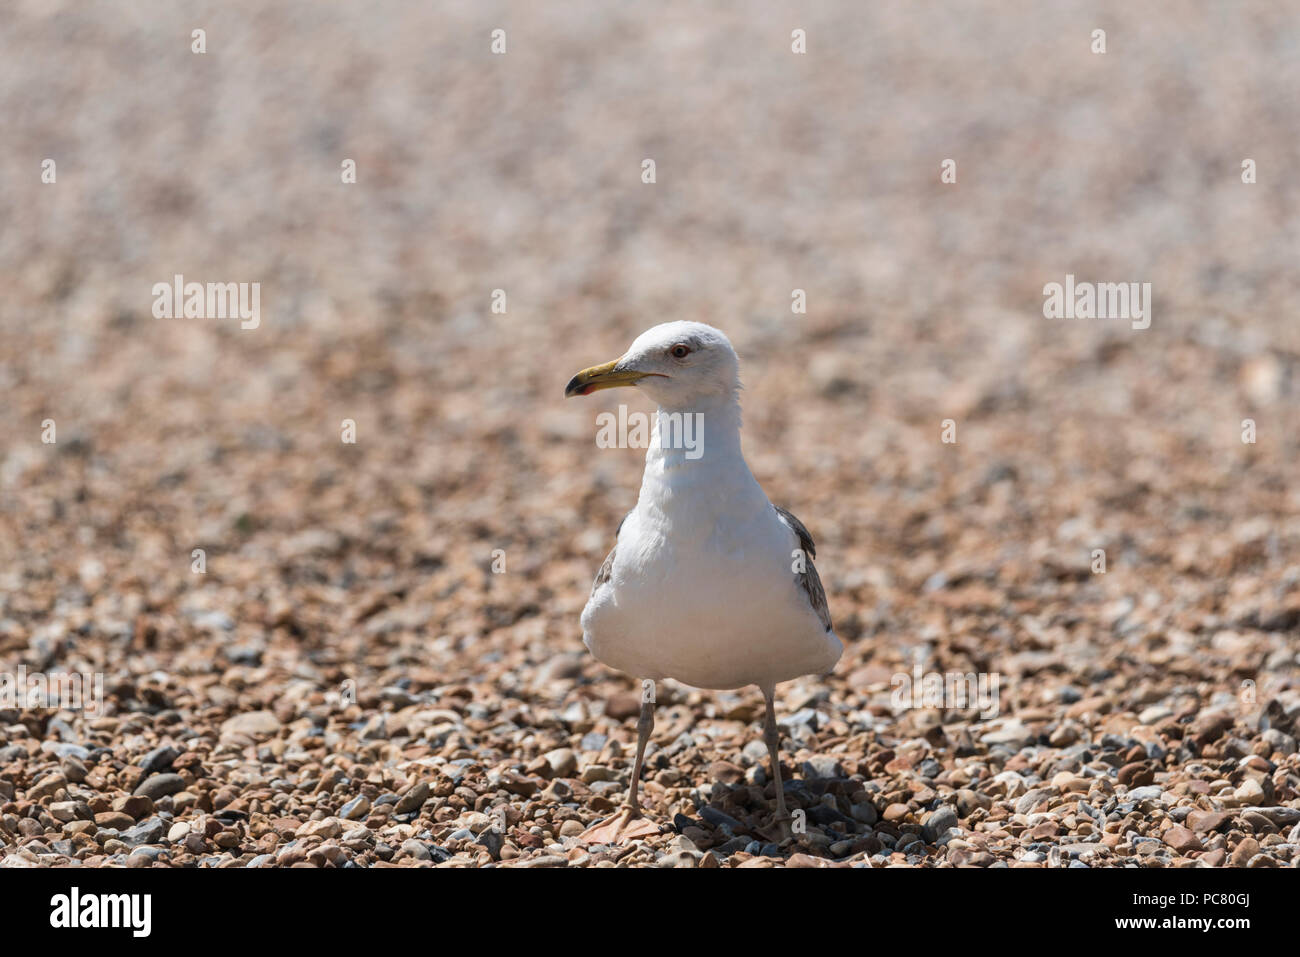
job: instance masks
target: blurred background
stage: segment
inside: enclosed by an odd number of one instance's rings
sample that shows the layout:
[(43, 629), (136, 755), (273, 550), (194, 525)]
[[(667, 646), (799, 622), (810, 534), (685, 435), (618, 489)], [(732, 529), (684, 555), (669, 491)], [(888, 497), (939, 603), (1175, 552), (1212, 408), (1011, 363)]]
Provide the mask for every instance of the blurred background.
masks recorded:
[[(644, 399), (629, 390), (564, 402), (561, 390), (573, 371), (615, 357), (647, 326), (687, 318), (722, 327), (742, 354), (747, 457), (770, 496), (809, 525), (846, 656), (832, 679), (795, 685), (838, 715), (872, 711), (889, 722), (887, 680), (925, 645), (937, 666), (1000, 671), (1016, 680), (1015, 705), (1055, 701), (1060, 687), (1111, 689), (1118, 709), (1294, 683), (1300, 561), (1296, 451), (1300, 34), (1287, 4), (1259, 3), (726, 3), (70, 2), (15, 0), (0, 19), (0, 654), (7, 663), (85, 668), (163, 687), (187, 717), (312, 700), (352, 676), (364, 711), (394, 710), (382, 688), (440, 695), (455, 685), (483, 708), (484, 730), (457, 739), (486, 760), (526, 759), (535, 745), (488, 731), (495, 720), (534, 725), (577, 704), (598, 716), (633, 685), (585, 655), (577, 616), (640, 480), (641, 452), (595, 448), (596, 414)], [(151, 287), (180, 273), (189, 281), (261, 282), (261, 327), (245, 331), (228, 319), (153, 319)], [(1152, 283), (1153, 324), (1043, 318), (1043, 286), (1070, 273), (1080, 281)], [(681, 693), (682, 702), (747, 718), (755, 696)], [(807, 291), (807, 315), (791, 314), (791, 290)], [(193, 548), (206, 549), (207, 575), (191, 574)], [(793, 29), (807, 31), (807, 55), (790, 52)], [(341, 420), (356, 420), (357, 444), (340, 442)], [(956, 420), (958, 443), (940, 443), (942, 420)], [(57, 422), (57, 445), (40, 442), (43, 419)], [(57, 183), (41, 184), (43, 159), (57, 161)], [(343, 160), (356, 160), (356, 185), (340, 183)], [(946, 158), (957, 161), (956, 185), (939, 182)], [(1107, 574), (1089, 570), (1096, 548), (1107, 550)], [(507, 313), (491, 314), (493, 289), (506, 291)], [(190, 52), (194, 28), (206, 30), (206, 54)], [(507, 54), (489, 51), (496, 28), (506, 30)], [(641, 183), (644, 158), (655, 159), (657, 183)], [(1242, 444), (1244, 418), (1257, 422), (1257, 443)], [(1106, 54), (1090, 52), (1096, 28), (1106, 30)], [(1245, 158), (1257, 163), (1257, 184), (1240, 179)]]

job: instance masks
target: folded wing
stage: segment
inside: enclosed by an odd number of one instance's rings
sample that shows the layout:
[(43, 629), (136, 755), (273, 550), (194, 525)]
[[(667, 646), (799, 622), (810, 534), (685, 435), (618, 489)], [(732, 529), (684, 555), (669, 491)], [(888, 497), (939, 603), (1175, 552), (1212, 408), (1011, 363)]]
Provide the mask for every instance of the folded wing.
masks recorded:
[[(787, 510), (773, 505), (781, 520), (797, 535), (800, 547), (804, 553), (803, 571), (798, 574), (799, 584), (805, 593), (812, 608), (827, 631), (832, 631), (832, 623), (825, 593), (821, 582), (812, 560), (815, 556), (815, 544), (809, 532), (800, 520)], [(612, 566), (613, 552), (606, 562)]]

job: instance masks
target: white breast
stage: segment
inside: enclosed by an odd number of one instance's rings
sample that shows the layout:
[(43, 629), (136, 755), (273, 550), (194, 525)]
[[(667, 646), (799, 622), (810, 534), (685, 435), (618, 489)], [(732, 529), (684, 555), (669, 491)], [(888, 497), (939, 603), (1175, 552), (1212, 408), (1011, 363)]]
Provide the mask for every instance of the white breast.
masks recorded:
[(801, 588), (792, 564), (799, 542), (781, 520), (743, 461), (737, 442), (736, 449), (717, 448), (695, 462), (651, 449), (639, 501), (620, 531), (611, 577), (591, 598), (582, 615), (585, 642), (593, 654), (608, 665), (639, 678), (672, 678), (693, 686), (720, 689), (755, 684), (765, 687), (804, 674), (825, 673), (837, 661), (843, 646), (833, 632), (826, 631)]

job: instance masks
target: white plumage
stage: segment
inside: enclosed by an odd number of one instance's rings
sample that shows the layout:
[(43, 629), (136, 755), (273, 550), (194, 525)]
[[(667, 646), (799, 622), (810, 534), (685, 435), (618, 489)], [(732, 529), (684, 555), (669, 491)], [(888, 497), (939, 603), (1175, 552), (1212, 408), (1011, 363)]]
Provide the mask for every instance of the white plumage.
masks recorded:
[[(709, 325), (678, 321), (657, 326), (640, 335), (621, 359), (582, 371), (569, 382), (565, 395), (584, 395), (601, 388), (635, 384), (659, 405), (637, 504), (621, 524), (616, 545), (603, 566), (581, 617), (585, 644), (599, 660), (638, 679), (672, 679), (700, 688), (723, 689), (758, 684), (768, 701), (769, 741), (777, 765), (772, 697), (776, 682), (831, 670), (841, 653), (812, 560), (813, 540), (796, 518), (772, 505), (750, 471), (741, 452), (738, 359), (725, 335)], [(678, 441), (680, 416), (690, 415), (702, 430), (699, 448)], [(653, 713), (643, 708), (636, 777)], [(637, 812), (635, 779), (631, 791), (632, 811)], [(778, 790), (779, 815), (784, 819), (784, 802)]]

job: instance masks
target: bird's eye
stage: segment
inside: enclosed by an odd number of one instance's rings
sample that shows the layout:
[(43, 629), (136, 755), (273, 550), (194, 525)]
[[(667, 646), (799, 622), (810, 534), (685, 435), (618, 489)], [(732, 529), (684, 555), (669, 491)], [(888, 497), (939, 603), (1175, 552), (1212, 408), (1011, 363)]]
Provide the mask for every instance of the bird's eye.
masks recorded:
[(672, 356), (679, 359), (684, 358), (691, 352), (690, 348), (682, 344), (678, 344), (671, 348), (670, 353)]

